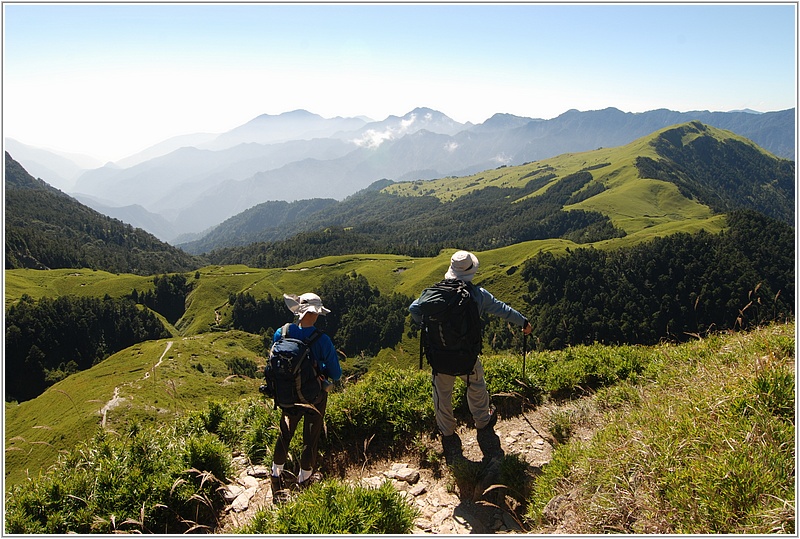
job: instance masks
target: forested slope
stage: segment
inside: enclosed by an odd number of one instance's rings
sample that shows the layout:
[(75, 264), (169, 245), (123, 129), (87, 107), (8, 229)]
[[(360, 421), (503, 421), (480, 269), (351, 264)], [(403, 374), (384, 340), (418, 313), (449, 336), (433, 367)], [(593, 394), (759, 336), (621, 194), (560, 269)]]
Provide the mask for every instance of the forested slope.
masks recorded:
[(63, 268), (88, 268), (148, 275), (165, 272), (186, 271), (202, 265), (196, 258), (159, 240), (150, 234), (92, 210), (42, 181), (32, 177), (6, 151), (5, 158), (5, 268), (29, 268), (40, 269)]

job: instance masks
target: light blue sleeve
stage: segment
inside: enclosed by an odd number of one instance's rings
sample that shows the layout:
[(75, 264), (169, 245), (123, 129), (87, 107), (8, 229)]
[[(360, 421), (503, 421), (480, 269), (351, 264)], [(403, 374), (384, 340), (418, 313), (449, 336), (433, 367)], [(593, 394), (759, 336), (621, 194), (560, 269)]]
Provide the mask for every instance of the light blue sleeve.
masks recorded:
[(420, 301), (416, 298), (410, 305), (408, 309), (411, 314), (413, 320), (419, 325), (422, 321), (422, 317), (418, 301)]
[(476, 286), (478, 292), (475, 296), (478, 303), (480, 314), (487, 313), (496, 316), (520, 327), (524, 327), (527, 321), (526, 317), (505, 303), (497, 299), (489, 292), (484, 288)]

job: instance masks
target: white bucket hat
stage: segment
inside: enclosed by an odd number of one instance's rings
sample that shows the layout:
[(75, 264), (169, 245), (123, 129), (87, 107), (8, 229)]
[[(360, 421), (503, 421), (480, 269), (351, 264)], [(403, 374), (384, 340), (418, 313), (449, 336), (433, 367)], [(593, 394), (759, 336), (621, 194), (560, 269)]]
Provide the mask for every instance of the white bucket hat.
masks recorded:
[(458, 251), (452, 255), (449, 269), (445, 275), (445, 279), (457, 279), (467, 281), (471, 281), (477, 271), (479, 266), (479, 262), (476, 256), (470, 252), (464, 251)]
[(332, 311), (324, 307), (320, 297), (313, 293), (305, 293), (300, 296), (289, 294), (284, 294), (285, 304), (293, 313), (301, 318), (308, 312), (313, 312), (324, 316)]

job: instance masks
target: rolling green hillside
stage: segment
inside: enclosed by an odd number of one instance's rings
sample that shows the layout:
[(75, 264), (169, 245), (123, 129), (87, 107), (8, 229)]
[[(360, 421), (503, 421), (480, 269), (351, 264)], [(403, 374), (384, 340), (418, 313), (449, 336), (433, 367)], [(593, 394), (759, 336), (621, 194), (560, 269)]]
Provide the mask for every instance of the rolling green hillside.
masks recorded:
[(108, 429), (123, 430), (130, 423), (158, 424), (169, 421), (179, 413), (205, 407), (208, 400), (229, 401), (256, 394), (260, 383), (257, 379), (235, 374), (229, 364), (238, 358), (263, 366), (264, 361), (256, 351), (261, 346), (258, 336), (236, 331), (144, 342), (117, 353), (88, 370), (76, 373), (57, 383), (38, 397), (24, 403), (5, 403), (5, 477), (7, 484), (24, 480), (26, 468), (32, 467), (30, 474), (37, 475), (36, 465), (54, 462), (60, 450), (72, 447), (79, 441), (89, 438), (103, 425)]
[(454, 248), (485, 251), (534, 240), (561, 239), (587, 245), (633, 235), (631, 243), (681, 230), (696, 230), (698, 225), (720, 229), (719, 215), (738, 209), (752, 209), (791, 224), (794, 218), (794, 162), (775, 157), (735, 134), (694, 122), (666, 128), (621, 147), (567, 154), (514, 167), (502, 167), (467, 176), (391, 184), (379, 190), (372, 187), (300, 221), (286, 224), (280, 232), (292, 239), (235, 247), (219, 244), (207, 259), (218, 264), (240, 263), (255, 267), (280, 267), (323, 256), (356, 253), (389, 253), (414, 256), (434, 256), (443, 249)]
[[(547, 183), (528, 197), (539, 197), (566, 176), (581, 171), (590, 171), (596, 184), (602, 185), (602, 190), (588, 197), (593, 185), (588, 183), (584, 189), (587, 199), (565, 205), (565, 209), (583, 209), (597, 211), (609, 217), (614, 224), (629, 234), (675, 221), (706, 219), (717, 213), (738, 208), (753, 209), (787, 222), (793, 221), (793, 162), (776, 158), (745, 139), (730, 132), (694, 122), (664, 129), (619, 148), (604, 148), (588, 152), (567, 154), (517, 167), (505, 167), (465, 177), (401, 183), (385, 187), (384, 192), (407, 196), (433, 196), (445, 202), (452, 201), (490, 186), (501, 188), (521, 187), (532, 178), (549, 177)], [(751, 187), (740, 189), (747, 192), (769, 191), (769, 202), (755, 202), (744, 195), (728, 194), (731, 178), (742, 179), (742, 168), (746, 168)], [(641, 167), (636, 163), (644, 159), (682, 174), (680, 179), (659, 170)], [(719, 206), (718, 199), (729, 201), (716, 213), (710, 206)], [(714, 168), (715, 180), (710, 179), (709, 166)], [(738, 159), (724, 160), (733, 153)], [(749, 170), (743, 163), (752, 164)]]

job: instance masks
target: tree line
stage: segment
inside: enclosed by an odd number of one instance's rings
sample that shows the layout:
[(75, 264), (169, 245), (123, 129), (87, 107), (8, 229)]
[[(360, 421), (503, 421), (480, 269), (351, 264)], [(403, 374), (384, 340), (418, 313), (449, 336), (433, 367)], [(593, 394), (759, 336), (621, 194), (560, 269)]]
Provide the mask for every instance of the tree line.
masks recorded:
[(185, 314), (187, 296), (192, 291), (192, 286), (184, 274), (154, 275), (153, 280), (154, 288), (140, 293), (135, 288), (131, 294), (131, 299), (157, 312), (166, 318), (172, 325)]
[(87, 369), (113, 354), (140, 342), (169, 337), (169, 333), (152, 311), (139, 308), (129, 299), (113, 299), (107, 295), (103, 298), (65, 296), (35, 300), (24, 294), (19, 302), (6, 309), (5, 346), (5, 382), (6, 400), (24, 401), (36, 397), (48, 387), (75, 372)]
[(712, 331), (739, 328), (794, 316), (794, 229), (788, 225), (753, 211), (741, 210), (728, 215), (728, 230), (716, 235), (702, 231), (695, 234), (678, 233), (629, 248), (607, 251), (590, 248), (575, 250), (562, 257), (543, 252), (526, 262), (520, 272), (529, 289), (524, 299), (532, 312), (533, 333), (544, 348), (557, 349), (572, 345), (598, 342), (608, 344), (654, 344), (662, 339), (683, 340)]
[[(398, 293), (382, 294), (377, 287), (371, 286), (365, 277), (354, 272), (326, 279), (314, 290), (323, 300), (324, 305), (332, 312), (319, 318), (316, 326), (326, 332), (340, 351), (349, 357), (362, 356), (374, 356), (383, 348), (391, 348), (401, 341), (406, 321), (407, 309), (413, 298)], [(293, 316), (286, 306), (283, 297), (256, 298), (247, 292), (231, 295), (228, 300), (232, 307), (232, 328), (260, 334), (264, 337), (265, 350), (269, 348), (275, 330), (284, 324), (293, 321)]]

